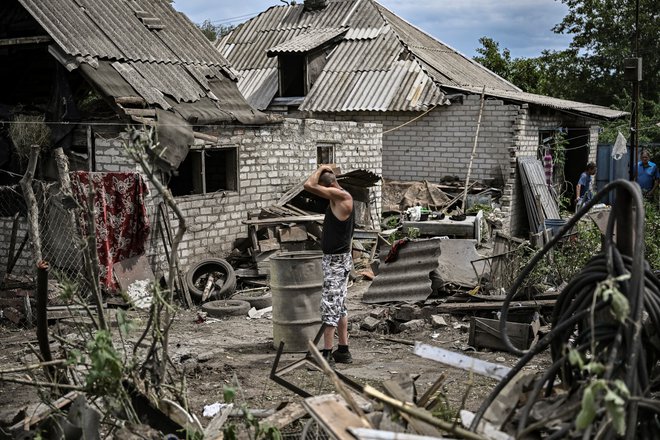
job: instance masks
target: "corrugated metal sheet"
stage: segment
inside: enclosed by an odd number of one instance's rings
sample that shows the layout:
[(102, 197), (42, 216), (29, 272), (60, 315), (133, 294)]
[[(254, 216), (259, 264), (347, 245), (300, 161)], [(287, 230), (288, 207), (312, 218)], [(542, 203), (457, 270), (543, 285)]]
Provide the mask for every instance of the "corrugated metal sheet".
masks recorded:
[[(18, 0), (21, 4), (43, 27), (58, 45), (58, 51), (81, 60), (81, 69), (86, 78), (111, 97), (140, 95), (149, 104), (167, 110), (177, 107), (192, 120), (212, 122), (234, 120), (245, 122), (267, 120), (266, 116), (254, 111), (239, 92), (234, 75), (227, 61), (184, 15), (174, 10), (168, 0)], [(221, 83), (222, 87), (210, 85), (209, 80)]]
[(383, 262), (388, 252), (382, 252), (378, 273), (367, 291), (363, 296), (363, 303), (381, 303), (399, 301), (407, 301), (412, 302), (426, 300), (432, 292), (430, 273), (439, 266), (439, 258), (441, 253), (440, 238), (421, 240), (413, 240), (400, 247), (396, 260), (389, 263)]
[[(441, 73), (441, 78), (434, 78), (445, 85), (452, 84), (460, 84), (476, 86), (482, 85), (507, 90), (519, 90), (517, 87), (455, 50), (425, 33), (394, 14), (382, 6), (378, 5), (379, 10), (409, 50), (431, 70)], [(446, 77), (447, 81), (443, 81)]]
[(347, 29), (337, 28), (320, 28), (318, 29), (313, 29), (297, 36), (292, 39), (271, 48), (267, 50), (268, 55), (272, 56), (279, 53), (302, 53), (310, 51), (339, 36), (347, 31)]
[[(65, 52), (73, 56), (90, 56), (104, 59), (172, 63), (191, 63), (224, 66), (228, 65), (227, 61), (205, 40), (203, 36), (185, 16), (177, 12), (164, 0), (134, 0), (130, 2), (123, 0), (18, 0), (45, 29)], [(164, 28), (157, 30), (150, 30), (137, 16), (137, 11), (144, 11), (160, 20)]]
[[(593, 115), (608, 119), (616, 119), (628, 115), (627, 112), (590, 104), (545, 96), (523, 92), (510, 91), (486, 88), (486, 94), (490, 96), (547, 107), (574, 112), (585, 115)], [(465, 90), (474, 93), (481, 93), (481, 88), (455, 87), (459, 90)]]
[[(217, 44), (217, 48), (243, 76), (238, 85), (252, 103), (258, 102), (260, 110), (266, 107), (276, 94), (278, 77), (269, 69), (277, 69), (277, 58), (267, 56), (268, 49), (304, 52), (315, 45), (306, 41), (302, 34), (314, 35), (316, 29), (348, 27), (347, 32), (331, 54), (329, 60), (302, 104), (301, 110), (331, 112), (361, 110), (395, 111), (424, 110), (443, 102), (442, 86), (478, 93), (485, 84), (490, 95), (549, 106), (561, 110), (575, 110), (578, 106), (582, 114), (608, 118), (617, 117), (622, 113), (601, 107), (579, 103), (569, 104), (565, 101), (523, 93), (517, 87), (450, 47), (403, 20), (373, 0), (329, 0), (328, 6), (321, 11), (305, 12), (302, 4), (272, 7), (241, 26)], [(260, 97), (255, 96), (261, 90), (268, 90), (267, 95)]]

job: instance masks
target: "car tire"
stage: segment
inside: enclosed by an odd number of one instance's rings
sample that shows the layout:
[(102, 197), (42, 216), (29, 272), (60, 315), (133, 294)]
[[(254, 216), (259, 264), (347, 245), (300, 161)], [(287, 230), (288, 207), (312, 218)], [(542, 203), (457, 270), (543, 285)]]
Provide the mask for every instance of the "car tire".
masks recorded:
[(265, 291), (261, 292), (258, 292), (251, 296), (249, 293), (238, 293), (231, 298), (235, 300), (240, 300), (248, 302), (251, 306), (258, 310), (272, 306), (272, 293), (269, 291)]
[(204, 303), (202, 306), (202, 310), (212, 317), (239, 316), (243, 316), (247, 314), (251, 307), (249, 302), (231, 299), (229, 300), (216, 300)]
[[(224, 283), (222, 287), (214, 289), (208, 299), (211, 300), (229, 297), (235, 290), (236, 286), (236, 277), (234, 269), (226, 260), (217, 258), (204, 259), (190, 267), (186, 274), (186, 281), (192, 298), (197, 301), (201, 301), (203, 295), (204, 287), (198, 287), (202, 284), (206, 284), (203, 281), (207, 279), (209, 274), (216, 272), (223, 274)], [(203, 282), (200, 284), (200, 279)]]

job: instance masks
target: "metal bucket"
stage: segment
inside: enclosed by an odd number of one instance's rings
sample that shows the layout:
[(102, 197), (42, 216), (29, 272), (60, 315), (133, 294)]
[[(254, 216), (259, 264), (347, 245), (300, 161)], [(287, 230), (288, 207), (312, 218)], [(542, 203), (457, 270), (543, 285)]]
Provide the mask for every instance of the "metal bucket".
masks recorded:
[(321, 326), (320, 305), (323, 281), (323, 275), (321, 263), (323, 253), (306, 251), (281, 253), (270, 258), (270, 283), (272, 298), (273, 345), (277, 349), (283, 340), (285, 352), (300, 352), (308, 350), (308, 340), (313, 340)]
[(562, 227), (566, 224), (567, 220), (563, 219), (547, 219), (544, 221), (544, 225), (546, 229), (551, 229), (552, 233), (552, 237), (553, 236), (557, 235)]

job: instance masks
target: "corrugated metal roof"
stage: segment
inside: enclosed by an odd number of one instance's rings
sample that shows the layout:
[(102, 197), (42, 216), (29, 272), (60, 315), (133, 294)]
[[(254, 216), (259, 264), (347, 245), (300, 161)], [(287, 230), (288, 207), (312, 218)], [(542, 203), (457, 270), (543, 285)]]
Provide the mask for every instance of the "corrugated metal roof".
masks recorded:
[[(489, 96), (520, 102), (533, 104), (581, 114), (586, 116), (593, 115), (608, 119), (616, 119), (628, 115), (627, 112), (600, 106), (574, 101), (567, 100), (529, 93), (494, 89), (486, 87), (485, 93)], [(475, 93), (481, 93), (481, 88), (457, 87), (456, 90), (463, 90)]]
[[(228, 65), (227, 61), (213, 48), (195, 26), (183, 15), (177, 12), (164, 0), (30, 0), (18, 0), (45, 29), (65, 52), (73, 56), (90, 56), (104, 59), (172, 63), (191, 63), (224, 66)], [(138, 16), (143, 12), (157, 18), (162, 25), (162, 29), (154, 30), (148, 28)]]
[(400, 247), (396, 260), (389, 263), (383, 262), (388, 252), (383, 252), (378, 270), (378, 274), (374, 279), (369, 288), (363, 295), (363, 303), (381, 303), (399, 301), (407, 301), (412, 302), (426, 300), (432, 292), (430, 273), (438, 267), (441, 250), (440, 245), (441, 239), (434, 238), (422, 240), (412, 240)]
[(280, 53), (304, 53), (314, 49), (324, 44), (346, 32), (347, 28), (321, 28), (317, 29), (313, 29), (305, 33), (299, 35), (272, 48), (267, 51), (268, 56), (273, 56)]
[[(490, 90), (516, 95), (519, 100), (564, 110), (570, 109), (560, 104), (553, 98), (539, 99), (538, 95), (524, 94), (519, 88), (467, 57), (400, 18), (373, 0), (329, 0), (327, 7), (321, 11), (305, 12), (302, 4), (272, 7), (239, 27), (216, 45), (218, 49), (243, 76), (239, 81), (239, 88), (246, 91), (250, 103), (260, 102), (258, 108), (265, 109), (276, 95), (278, 78), (270, 69), (277, 69), (276, 58), (266, 56), (268, 49), (273, 48), (302, 52), (314, 45), (304, 43), (303, 34), (313, 35), (316, 29), (347, 27), (347, 31), (330, 56), (322, 72), (305, 98), (300, 110), (329, 112), (354, 110), (411, 111), (424, 110), (443, 102), (442, 87), (458, 88), (473, 93), (479, 93), (484, 85)], [(608, 118), (617, 113), (597, 106), (582, 104), (583, 113)], [(267, 95), (256, 98), (257, 91), (267, 91)]]
[[(100, 63), (104, 70), (82, 69), (87, 78), (108, 94), (120, 90), (139, 95), (150, 104), (168, 110), (180, 106), (191, 119), (210, 121), (216, 116), (222, 121), (227, 120), (227, 115), (240, 115), (239, 121), (245, 121), (254, 114), (255, 120), (267, 119), (263, 115), (255, 114), (238, 90), (234, 75), (227, 61), (186, 16), (173, 9), (168, 0), (18, 0), (55, 41), (60, 52), (78, 59), (82, 65), (96, 68)], [(224, 81), (222, 90), (224, 95), (217, 95), (209, 85), (209, 79)], [(195, 115), (195, 104), (199, 104), (200, 114)], [(233, 86), (233, 93), (228, 92)]]
[(520, 90), (512, 84), (445, 44), (437, 40), (410, 24), (382, 6), (378, 5), (379, 10), (402, 42), (412, 53), (418, 59), (423, 63), (435, 80), (444, 85), (460, 85), (485, 86), (507, 90)]

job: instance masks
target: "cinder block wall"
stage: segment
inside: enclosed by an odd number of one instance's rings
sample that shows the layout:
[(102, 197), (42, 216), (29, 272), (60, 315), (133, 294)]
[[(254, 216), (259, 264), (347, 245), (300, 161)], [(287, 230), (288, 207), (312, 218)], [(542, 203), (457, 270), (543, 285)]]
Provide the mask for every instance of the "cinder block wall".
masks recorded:
[[(314, 115), (324, 119), (349, 120), (379, 122), (383, 125), (383, 159), (383, 177), (390, 179), (412, 181), (425, 179), (437, 183), (442, 177), (450, 175), (465, 179), (475, 135), (479, 111), (480, 96), (465, 96), (462, 102), (453, 102), (448, 106), (438, 106), (425, 115), (413, 121), (421, 113), (407, 112), (362, 112)], [(476, 154), (473, 162), (471, 179), (503, 183), (503, 169), (509, 166), (508, 147), (512, 145), (514, 121), (518, 112), (518, 106), (504, 103), (496, 99), (487, 99), (484, 106)]]
[(525, 236), (528, 229), (527, 214), (520, 180), (517, 175), (517, 167), (516, 158), (525, 156), (538, 157), (540, 145), (539, 136), (540, 131), (554, 129), (560, 127), (576, 127), (589, 129), (589, 137), (584, 142), (588, 144), (590, 161), (596, 160), (599, 125), (596, 121), (590, 120), (536, 107), (531, 107), (527, 104), (523, 104), (520, 108), (514, 126), (514, 141), (510, 149), (510, 165), (502, 199), (503, 211), (505, 206), (512, 215), (507, 217), (504, 230), (516, 236)]
[[(206, 133), (220, 137), (219, 145), (239, 147), (239, 190), (200, 195), (177, 197), (177, 204), (186, 216), (188, 229), (180, 246), (181, 265), (184, 269), (199, 259), (206, 257), (223, 257), (232, 251), (235, 239), (247, 237), (247, 228), (242, 222), (253, 212), (258, 213), (262, 208), (274, 204), (287, 190), (301, 182), (316, 168), (317, 143), (334, 143), (336, 163), (345, 171), (363, 168), (378, 174), (382, 173), (381, 153), (382, 149), (381, 125), (371, 123), (339, 122), (312, 120), (286, 119), (283, 123), (253, 127), (240, 126), (216, 127)], [(99, 171), (135, 170), (135, 166), (123, 157), (121, 137), (109, 140), (96, 138), (97, 166)], [(371, 190), (377, 205), (371, 214), (376, 217), (380, 211), (380, 185)], [(150, 253), (158, 254), (160, 262), (164, 261), (162, 250), (155, 244)], [(172, 224), (176, 231), (177, 222), (172, 215)], [(159, 239), (155, 236), (151, 243), (157, 243)], [(150, 217), (153, 210), (149, 205)], [(155, 200), (149, 199), (152, 206)]]

